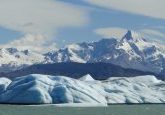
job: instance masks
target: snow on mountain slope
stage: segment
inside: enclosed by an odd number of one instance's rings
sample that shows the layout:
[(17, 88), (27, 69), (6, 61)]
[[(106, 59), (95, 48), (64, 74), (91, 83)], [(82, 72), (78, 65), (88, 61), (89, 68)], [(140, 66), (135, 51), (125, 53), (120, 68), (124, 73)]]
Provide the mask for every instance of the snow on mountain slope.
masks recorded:
[(59, 50), (60, 51), (49, 52), (45, 54), (45, 63), (50, 63), (65, 62), (73, 62), (86, 63), (90, 58), (90, 53), (93, 47), (88, 44), (84, 43), (80, 43), (82, 44), (71, 44), (67, 46), (66, 47)]
[[(32, 74), (34, 75), (29, 75), (17, 78), (9, 84), (5, 90), (1, 89), (0, 92), (0, 102), (3, 103), (16, 103), (37, 104), (52, 103), (56, 104), (65, 103), (89, 103), (98, 104), (100, 103), (105, 105), (108, 103), (161, 103), (165, 103), (165, 82), (157, 79), (153, 76), (147, 75), (149, 76), (139, 76), (131, 78), (122, 77), (116, 78), (111, 78), (107, 80), (103, 81), (82, 81), (62, 76), (50, 76), (46, 75)], [(0, 83), (4, 80), (4, 78), (0, 79)], [(5, 80), (8, 81), (10, 80)]]
[(142, 37), (135, 32), (129, 31), (128, 32), (125, 36), (124, 36), (120, 42), (120, 43), (117, 47), (117, 48), (119, 51), (123, 51), (122, 55), (116, 58), (123, 58), (123, 60), (119, 59), (117, 59), (119, 60), (113, 63), (117, 63), (115, 64), (120, 65), (123, 67), (137, 69), (141, 70), (154, 72), (156, 73), (160, 73), (165, 67), (165, 55), (163, 51), (162, 49), (161, 51), (161, 47), (160, 47), (154, 43), (151, 43), (147, 41)]
[(44, 60), (44, 56), (40, 54), (27, 50), (21, 51), (15, 48), (4, 48), (0, 49), (0, 72), (6, 72), (16, 70), (21, 68), (25, 66), (31, 65), (36, 63), (40, 63)]
[(46, 58), (45, 62), (51, 63), (62, 62), (76, 62), (83, 63), (88, 62), (86, 63), (95, 62), (103, 62), (115, 64), (121, 66), (125, 68), (130, 68), (145, 71), (153, 72), (158, 74), (159, 73), (165, 69), (165, 52), (164, 54), (165, 49), (164, 49), (157, 43), (150, 42), (144, 39), (140, 34), (133, 31), (128, 31), (125, 35), (121, 40), (113, 39), (115, 38), (107, 39), (103, 39), (97, 42), (88, 43), (84, 43), (68, 45), (68, 46), (55, 52), (50, 52), (46, 54), (45, 53)]

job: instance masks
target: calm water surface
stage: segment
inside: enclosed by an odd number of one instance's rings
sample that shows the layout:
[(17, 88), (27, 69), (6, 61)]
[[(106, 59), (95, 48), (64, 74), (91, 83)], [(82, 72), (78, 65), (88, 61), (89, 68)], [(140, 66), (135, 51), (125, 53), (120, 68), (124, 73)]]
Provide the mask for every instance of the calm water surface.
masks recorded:
[(0, 105), (0, 115), (165, 115), (165, 104), (154, 104), (150, 105), (149, 104), (145, 105), (110, 105), (107, 107), (57, 107), (53, 105), (43, 106), (36, 106), (18, 105)]

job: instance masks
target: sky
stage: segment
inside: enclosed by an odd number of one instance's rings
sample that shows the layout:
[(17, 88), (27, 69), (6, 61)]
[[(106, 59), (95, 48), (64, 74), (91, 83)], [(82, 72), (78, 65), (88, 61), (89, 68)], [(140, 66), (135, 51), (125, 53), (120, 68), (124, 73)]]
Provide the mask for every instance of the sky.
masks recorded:
[(1, 14), (0, 23), (0, 47), (16, 47), (22, 49), (30, 49), (39, 52), (55, 49), (59, 48), (71, 43), (97, 41), (103, 38), (121, 38), (125, 34), (127, 30), (132, 30), (137, 32), (149, 40), (156, 41), (165, 44), (165, 13), (164, 0), (117, 0), (0, 0), (0, 16)]

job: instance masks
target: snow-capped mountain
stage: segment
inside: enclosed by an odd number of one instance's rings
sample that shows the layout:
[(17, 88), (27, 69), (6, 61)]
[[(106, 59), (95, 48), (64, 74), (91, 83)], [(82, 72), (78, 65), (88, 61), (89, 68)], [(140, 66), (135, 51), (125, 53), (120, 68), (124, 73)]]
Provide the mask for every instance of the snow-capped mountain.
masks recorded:
[(34, 52), (28, 50), (24, 50), (22, 51), (15, 48), (4, 48), (0, 49), (0, 72), (7, 72), (12, 71), (23, 68), (24, 67), (35, 64), (35, 63), (39, 63), (43, 61), (44, 60), (44, 56), (40, 54), (38, 54)]
[(156, 43), (150, 42), (145, 39), (139, 34), (133, 31), (128, 31), (124, 36), (124, 37), (119, 40), (114, 38), (108, 39), (103, 39), (97, 42), (87, 43), (72, 44), (67, 46), (64, 48), (54, 52), (50, 52), (46, 54), (45, 55), (45, 63), (69, 62), (89, 63), (92, 62), (103, 62), (115, 64), (121, 66), (125, 68), (130, 68), (139, 70), (152, 72), (157, 73), (159, 73), (165, 69), (165, 52), (164, 54), (165, 49), (163, 49)]
[(88, 43), (84, 42), (82, 43), (72, 44), (68, 45), (63, 48), (49, 52), (44, 54), (40, 54), (32, 51), (26, 50), (22, 51), (15, 48), (4, 48), (0, 49), (0, 72), (7, 72), (23, 68), (24, 67), (35, 64), (40, 64), (66, 62), (90, 63), (94, 63), (98, 62), (109, 63), (120, 66), (124, 68), (128, 68), (133, 69), (144, 71), (151, 72), (158, 74), (160, 73), (164, 74), (165, 68), (165, 48), (158, 44), (159, 43), (150, 42), (145, 39), (139, 34), (133, 31), (128, 31), (122, 38), (118, 38), (102, 39), (100, 41)]

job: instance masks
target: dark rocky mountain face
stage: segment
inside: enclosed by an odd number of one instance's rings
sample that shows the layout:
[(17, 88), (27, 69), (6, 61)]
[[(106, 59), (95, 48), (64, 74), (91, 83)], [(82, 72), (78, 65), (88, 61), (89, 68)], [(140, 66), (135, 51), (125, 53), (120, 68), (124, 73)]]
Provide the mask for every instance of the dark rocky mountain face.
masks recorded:
[(132, 69), (125, 69), (119, 66), (114, 65), (109, 63), (81, 63), (70, 62), (66, 63), (62, 63), (48, 64), (43, 64), (33, 65), (29, 67), (23, 69), (8, 73), (2, 74), (0, 74), (2, 76), (6, 76), (11, 79), (16, 78), (14, 77), (24, 76), (30, 74), (42, 74), (53, 75), (57, 75), (68, 76), (74, 78), (78, 78), (87, 74), (90, 74), (94, 79), (99, 80), (104, 80), (109, 78), (110, 77), (131, 77), (143, 75), (153, 75), (153, 73), (149, 72), (145, 72)]

